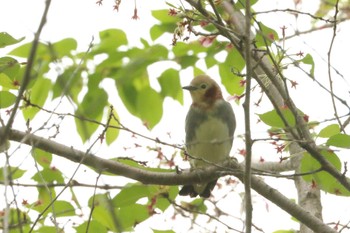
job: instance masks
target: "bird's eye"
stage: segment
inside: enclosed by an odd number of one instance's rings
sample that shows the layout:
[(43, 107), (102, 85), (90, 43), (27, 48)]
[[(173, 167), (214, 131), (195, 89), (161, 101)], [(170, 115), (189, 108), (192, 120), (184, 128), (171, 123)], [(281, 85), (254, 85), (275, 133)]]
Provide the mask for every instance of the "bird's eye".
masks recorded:
[(207, 88), (207, 84), (204, 83), (200, 85), (200, 88), (205, 89)]

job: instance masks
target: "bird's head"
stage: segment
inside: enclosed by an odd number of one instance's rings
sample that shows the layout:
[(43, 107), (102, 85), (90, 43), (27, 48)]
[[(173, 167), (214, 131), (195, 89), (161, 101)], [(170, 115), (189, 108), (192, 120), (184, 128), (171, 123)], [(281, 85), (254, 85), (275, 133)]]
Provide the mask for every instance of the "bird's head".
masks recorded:
[(208, 108), (212, 107), (216, 100), (221, 99), (223, 98), (221, 90), (218, 84), (212, 79), (207, 75), (199, 75), (192, 80), (189, 86), (184, 86), (183, 89), (190, 91), (191, 97), (192, 97), (193, 105), (196, 106), (207, 109)]

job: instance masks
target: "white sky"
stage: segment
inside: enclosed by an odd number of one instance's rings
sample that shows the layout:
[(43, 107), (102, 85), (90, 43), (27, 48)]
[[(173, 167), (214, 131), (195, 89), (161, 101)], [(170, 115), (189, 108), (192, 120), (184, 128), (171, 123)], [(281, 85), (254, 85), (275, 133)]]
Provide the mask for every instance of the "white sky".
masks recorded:
[[(150, 41), (149, 29), (156, 21), (152, 18), (150, 10), (156, 8), (163, 9), (168, 8), (163, 1), (154, 2), (138, 0), (137, 5), (139, 17), (138, 21), (131, 20), (134, 8), (134, 1), (123, 0), (119, 12), (112, 10), (113, 0), (104, 0), (103, 5), (99, 7), (95, 4), (95, 0), (53, 0), (49, 13), (48, 21), (42, 34), (41, 40), (53, 42), (69, 37), (77, 39), (79, 44), (79, 50), (86, 51), (93, 35), (97, 40), (99, 31), (110, 28), (118, 28), (126, 30), (130, 46), (139, 46), (139, 37), (143, 36)], [(0, 2), (0, 31), (4, 31), (17, 38), (25, 36), (30, 41), (39, 24), (44, 6), (45, 1), (11, 0)], [(287, 76), (296, 79), (300, 85), (292, 93), (296, 98), (296, 103), (303, 111), (309, 115), (311, 120), (321, 120), (332, 116), (329, 95), (317, 88), (316, 92), (311, 91), (314, 83), (300, 73), (295, 71), (291, 72), (286, 71)], [(185, 92), (185, 107), (170, 100), (166, 100), (162, 122), (150, 133), (154, 137), (161, 137), (174, 143), (181, 143), (184, 136), (183, 127), (183, 120), (190, 102)], [(328, 49), (331, 35), (320, 32), (311, 36), (307, 36), (302, 40), (298, 38), (292, 41), (287, 41), (290, 53), (296, 53), (300, 51), (314, 50), (321, 55), (314, 55), (316, 62), (316, 77), (327, 84), (326, 63), (322, 62), (321, 58), (326, 59), (326, 53)], [(291, 222), (288, 217), (284, 217), (282, 221), (275, 221), (280, 218), (280, 213), (269, 203), (270, 208), (269, 213), (264, 213), (265, 203), (262, 198), (257, 196), (254, 208), (264, 214), (264, 218), (255, 213), (254, 222), (268, 232), (282, 228), (287, 229), (298, 224)], [(349, 24), (344, 24), (339, 27), (333, 57), (335, 66), (346, 78), (348, 74), (348, 59), (344, 59), (348, 52), (342, 47), (350, 41), (348, 30)], [(325, 214), (331, 210), (332, 216), (328, 216), (329, 221), (336, 221), (342, 216), (350, 216), (349, 206), (343, 205), (337, 205), (336, 217), (335, 212), (332, 208), (335, 202), (343, 199), (328, 195), (323, 195), (334, 199), (332, 203), (324, 203)], [(292, 21), (290, 16), (280, 13), (276, 22), (276, 15), (263, 15), (265, 23), (278, 28), (283, 26), (285, 21)], [(119, 140), (109, 148), (99, 147), (93, 150), (99, 154), (105, 154), (114, 155), (116, 150), (123, 153), (119, 145), (124, 143), (121, 134)], [(57, 140), (77, 148), (83, 148), (78, 139), (74, 144), (68, 136), (70, 128), (63, 128)], [(139, 120), (129, 115), (122, 109), (118, 114), (128, 117), (127, 125), (137, 127), (138, 132), (147, 133), (142, 127)], [(233, 105), (238, 121), (238, 127), (237, 134), (243, 134), (243, 123), (242, 106)], [(275, 9), (274, 4), (278, 2), (279, 8), (292, 8), (292, 5), (288, 5), (289, 1), (268, 1), (270, 4), (260, 4), (259, 8)], [(335, 81), (339, 81), (340, 85), (336, 87), (342, 97), (347, 98), (349, 86), (347, 82), (335, 77)], [(305, 7), (310, 12), (317, 7), (317, 1), (304, 1)], [(242, 142), (234, 144), (231, 154), (236, 154), (238, 149), (243, 148)], [(111, 99), (111, 103), (119, 107), (121, 103), (119, 99)], [(153, 220), (148, 223), (149, 227), (159, 226), (159, 218), (156, 224)], [(255, 151), (258, 159), (262, 152), (263, 148), (258, 147)], [(293, 34), (292, 27), (287, 24), (287, 34)], [(254, 130), (255, 135), (263, 134), (262, 128)], [(256, 112), (261, 113), (271, 107), (263, 107)], [(76, 178), (86, 177), (87, 173), (81, 172)], [(166, 132), (172, 132), (172, 140), (166, 137)], [(188, 83), (189, 78), (182, 78), (183, 85)], [(164, 229), (168, 229), (171, 223), (165, 223)], [(292, 198), (294, 194), (287, 191), (288, 197)], [(0, 50), (0, 57), (8, 50)], [(94, 183), (96, 175), (92, 173), (92, 183)], [(302, 29), (304, 25), (301, 20), (298, 26)], [(234, 216), (239, 216), (239, 205)], [(282, 186), (288, 187), (289, 183), (284, 182)], [(228, 206), (227, 211), (232, 211), (232, 206)], [(141, 232), (146, 232), (145, 229), (137, 229)], [(189, 71), (182, 74), (192, 75)], [(236, 192), (233, 198), (239, 198)], [(266, 224), (269, 220), (274, 224)], [(174, 229), (182, 229), (179, 225)], [(211, 69), (210, 74), (216, 74)], [(131, 139), (124, 135), (126, 140)], [(104, 86), (108, 88), (108, 83)], [(170, 212), (166, 216), (171, 216)]]

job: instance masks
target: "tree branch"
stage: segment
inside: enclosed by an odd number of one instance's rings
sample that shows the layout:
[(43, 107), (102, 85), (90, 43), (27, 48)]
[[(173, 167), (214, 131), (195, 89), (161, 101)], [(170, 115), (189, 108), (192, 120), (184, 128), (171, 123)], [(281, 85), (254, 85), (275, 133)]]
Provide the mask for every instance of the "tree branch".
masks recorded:
[[(202, 182), (206, 182), (224, 175), (234, 175), (244, 183), (244, 167), (233, 160), (225, 162), (222, 166), (211, 166), (204, 170), (193, 172), (185, 172), (181, 174), (174, 172), (155, 172), (144, 169), (132, 167), (118, 162), (101, 158), (89, 153), (84, 152), (32, 134), (23, 132), (16, 130), (9, 130), (9, 140), (26, 144), (32, 147), (38, 148), (65, 158), (74, 162), (79, 162), (94, 169), (99, 173), (107, 172), (139, 181), (145, 184), (172, 185), (182, 185)], [(331, 228), (314, 216), (288, 199), (277, 190), (269, 186), (256, 176), (251, 176), (251, 184), (252, 188), (267, 199), (271, 201), (316, 232), (335, 233), (336, 231)], [(4, 136), (4, 127), (0, 127), (0, 137)]]
[[(298, 133), (293, 131), (286, 123), (286, 128), (291, 135), (291, 140), (300, 139), (296, 141), (299, 145), (301, 147), (308, 151), (314, 158), (320, 162), (325, 171), (326, 171), (339, 181), (344, 187), (350, 191), (350, 184), (347, 178), (339, 171), (326, 159), (321, 154), (311, 136), (307, 125), (300, 115), (294, 103), (285, 92), (283, 86), (279, 77), (269, 61), (266, 57), (260, 54), (254, 48), (250, 48), (253, 54), (253, 58), (257, 64), (255, 71), (256, 75), (252, 77), (260, 84), (264, 91), (268, 96), (278, 114), (279, 107), (286, 103), (296, 119), (296, 128), (298, 129)], [(228, 2), (224, 2), (225, 9), (230, 15), (235, 17), (236, 23), (244, 26), (245, 18), (240, 11), (233, 11), (232, 7)], [(272, 82), (270, 84), (266, 84), (265, 76)], [(241, 31), (238, 34), (244, 35), (245, 31)], [(284, 115), (279, 114), (282, 120), (284, 119)], [(239, 51), (243, 54), (245, 52)]]
[(246, 146), (245, 167), (244, 179), (245, 191), (245, 214), (246, 212), (245, 221), (246, 228), (244, 232), (249, 233), (251, 232), (253, 214), (253, 210), (251, 194), (251, 179), (252, 157), (252, 151), (253, 141), (251, 136), (250, 113), (250, 104), (251, 80), (253, 71), (251, 54), (250, 47), (251, 43), (252, 43), (251, 39), (250, 22), (251, 21), (250, 0), (246, 0), (245, 12), (246, 16), (246, 21), (244, 39), (244, 49), (246, 64), (246, 79), (245, 100), (243, 104), (245, 119), (245, 142)]
[(9, 119), (7, 123), (5, 128), (5, 132), (4, 136), (0, 138), (0, 145), (2, 145), (6, 142), (7, 138), (7, 134), (12, 126), (15, 117), (19, 106), (19, 104), (22, 98), (23, 94), (27, 87), (31, 78), (31, 74), (33, 65), (35, 60), (35, 57), (37, 49), (39, 42), (40, 35), (45, 24), (46, 23), (48, 11), (50, 7), (51, 1), (52, 0), (46, 0), (45, 8), (38, 28), (36, 33), (35, 34), (31, 49), (27, 61), (27, 63), (22, 83), (21, 83), (16, 100)]

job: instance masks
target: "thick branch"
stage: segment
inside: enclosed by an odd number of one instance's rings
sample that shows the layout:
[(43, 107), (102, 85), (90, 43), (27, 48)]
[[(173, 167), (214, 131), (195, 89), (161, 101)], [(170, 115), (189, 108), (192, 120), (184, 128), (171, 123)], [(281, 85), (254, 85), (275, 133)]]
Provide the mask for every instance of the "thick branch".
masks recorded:
[[(311, 136), (307, 125), (298, 112), (298, 110), (294, 103), (289, 97), (284, 88), (279, 75), (276, 74), (276, 70), (269, 61), (266, 56), (262, 55), (251, 46), (250, 49), (257, 64), (255, 71), (256, 75), (254, 77), (255, 79), (260, 85), (269, 98), (278, 113), (282, 104), (287, 104), (289, 108), (294, 114), (296, 121), (296, 128), (298, 133), (290, 128), (287, 132), (291, 134), (291, 140), (296, 139), (300, 139), (298, 142), (299, 146), (308, 151), (314, 158), (320, 162), (324, 170), (326, 171), (340, 182), (344, 187), (350, 191), (350, 184), (347, 178), (340, 172), (326, 159), (325, 159), (317, 148), (315, 143)], [(246, 19), (240, 11), (234, 11), (229, 3), (225, 2), (224, 1), (225, 9), (231, 16), (235, 18), (235, 23), (237, 24), (244, 25)], [(243, 35), (244, 35), (246, 31), (242, 30), (237, 33)], [(266, 85), (266, 78), (268, 78), (271, 83)], [(282, 120), (284, 120), (284, 115), (279, 114)], [(244, 55), (244, 51), (240, 51)]]
[[(15, 141), (29, 145), (57, 155), (65, 158), (74, 162), (78, 162), (91, 167), (99, 172), (109, 172), (113, 174), (120, 175), (132, 179), (137, 180), (145, 184), (172, 185), (181, 185), (208, 181), (224, 175), (234, 175), (243, 181), (244, 167), (235, 162), (228, 161), (220, 167), (216, 166), (212, 166), (202, 171), (190, 172), (185, 172), (181, 174), (166, 172), (155, 172), (129, 166), (123, 164), (118, 162), (104, 159), (96, 156), (55, 142), (35, 135), (15, 130), (10, 130), (9, 135), (9, 140)], [(272, 188), (256, 176), (251, 176), (251, 182), (252, 188), (267, 199), (274, 203), (294, 217), (306, 225), (315, 232), (334, 233), (337, 231), (324, 224), (317, 218), (288, 199), (277, 190)], [(4, 136), (4, 127), (0, 127), (0, 137)]]
[[(221, 34), (229, 40), (237, 49), (246, 60), (246, 51), (248, 48), (252, 56), (254, 70), (253, 77), (259, 84), (270, 100), (278, 114), (284, 123), (289, 138), (296, 141), (291, 143), (290, 150), (292, 154), (296, 154), (302, 151), (302, 147), (315, 157), (317, 160), (322, 161), (323, 168), (336, 178), (347, 188), (349, 185), (345, 177), (340, 178), (341, 173), (337, 171), (328, 161), (323, 158), (316, 149), (311, 152), (310, 148), (314, 150), (316, 146), (309, 132), (308, 128), (288, 94), (288, 91), (283, 81), (283, 77), (275, 63), (271, 65), (271, 62), (266, 55), (270, 56), (271, 60), (274, 61), (267, 49), (267, 53), (256, 50), (251, 44), (243, 44), (241, 43), (246, 34), (246, 30), (250, 30), (250, 25), (240, 10), (235, 11), (233, 6), (227, 1), (223, 1), (223, 5), (226, 12), (230, 17), (228, 24), (222, 24), (218, 25), (217, 21), (213, 20), (211, 21)], [(281, 106), (285, 105), (289, 107), (296, 119), (296, 127), (290, 125), (284, 117), (280, 110)], [(320, 205), (319, 190), (310, 188), (302, 178), (296, 178), (302, 183), (306, 185), (302, 186), (307, 189), (297, 191), (304, 193), (315, 193), (318, 198), (317, 201)], [(203, 15), (207, 16), (208, 14), (196, 1), (186, 0)], [(294, 157), (296, 158), (291, 159), (292, 167), (299, 167), (299, 156)], [(318, 217), (322, 215), (318, 208), (314, 209), (312, 208), (307, 210)], [(315, 232), (327, 232), (323, 230), (315, 230), (307, 224), (301, 221), (302, 222), (301, 229), (304, 229), (304, 224)], [(299, 198), (299, 203), (304, 207), (303, 201)], [(304, 145), (308, 143), (310, 147)], [(303, 232), (309, 232), (308, 230)]]
[[(120, 175), (135, 180), (137, 180), (145, 184), (174, 185), (179, 185), (196, 183), (208, 181), (220, 177), (221, 173), (219, 168), (214, 166), (207, 170), (194, 173), (184, 172), (183, 174), (179, 174), (167, 172), (162, 173), (158, 172), (154, 172), (143, 169), (132, 167), (119, 162), (114, 161), (101, 158), (90, 153), (86, 153), (82, 151), (58, 143), (32, 134), (10, 129), (9, 136), (9, 140), (18, 142), (58, 155), (74, 162), (81, 163), (92, 168), (99, 173), (108, 172), (113, 174)], [(0, 139), (4, 133), (4, 127), (0, 127)]]

